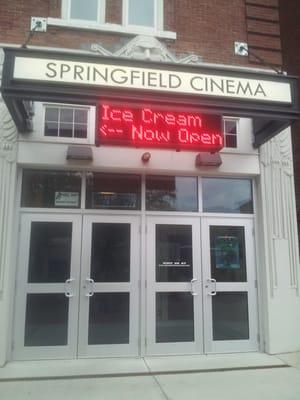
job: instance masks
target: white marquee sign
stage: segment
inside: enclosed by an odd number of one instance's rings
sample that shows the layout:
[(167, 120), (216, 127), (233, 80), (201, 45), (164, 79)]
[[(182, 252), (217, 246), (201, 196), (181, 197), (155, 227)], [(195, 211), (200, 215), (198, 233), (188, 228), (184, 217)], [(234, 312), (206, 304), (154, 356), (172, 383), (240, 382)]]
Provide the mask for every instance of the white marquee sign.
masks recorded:
[(292, 104), (291, 85), (287, 82), (278, 82), (277, 78), (263, 79), (244, 78), (203, 73), (196, 73), (139, 67), (74, 61), (45, 58), (22, 57), (16, 56), (13, 74), (13, 79), (17, 79), (59, 83), (64, 83), (125, 89), (139, 89), (181, 94), (189, 94), (247, 100), (254, 100), (275, 103), (273, 102)]

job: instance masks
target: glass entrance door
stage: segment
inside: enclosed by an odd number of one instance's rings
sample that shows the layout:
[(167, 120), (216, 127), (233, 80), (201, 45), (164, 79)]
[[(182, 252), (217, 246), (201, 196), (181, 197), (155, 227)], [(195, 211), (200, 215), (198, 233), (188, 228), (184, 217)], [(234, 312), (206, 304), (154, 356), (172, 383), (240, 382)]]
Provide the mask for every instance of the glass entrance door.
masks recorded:
[(78, 354), (83, 357), (116, 356), (138, 356), (139, 298), (140, 251), (139, 224), (139, 217), (124, 216), (94, 216), (85, 216), (83, 225), (81, 283), (82, 293), (80, 297), (79, 339)]
[(258, 331), (257, 316), (253, 221), (249, 219), (230, 218), (149, 217), (147, 225), (147, 305), (148, 309), (147, 326), (147, 354), (176, 354), (247, 351), (254, 351), (258, 349), (257, 335)]
[(166, 217), (149, 217), (147, 227), (147, 306), (148, 310), (146, 348), (148, 354), (176, 354), (203, 353), (202, 326), (202, 316), (200, 266), (201, 262), (199, 241), (200, 233), (198, 220), (194, 218)]
[(75, 215), (54, 215), (30, 214), (22, 216), (21, 223), (18, 270), (18, 277), (16, 287), (16, 308), (14, 336), (13, 342), (14, 358), (19, 359), (69, 358), (75, 357), (77, 349), (77, 334), (80, 258), (81, 224), (81, 216)]
[[(172, 216), (148, 216), (146, 221), (145, 252), (141, 253), (140, 217), (127, 215), (31, 214), (22, 215), (21, 223), (14, 337), (14, 359), (27, 359), (63, 358), (141, 355), (139, 343), (144, 342), (147, 355), (180, 354), (197, 354), (213, 352), (257, 351), (257, 315), (253, 223), (252, 219)], [(140, 260), (145, 259), (145, 274), (141, 274)], [(146, 299), (146, 307), (140, 307), (141, 299)], [(141, 275), (145, 280), (141, 286)]]
[(138, 355), (139, 298), (140, 242), (138, 228), (139, 217), (115, 216), (95, 216), (40, 214), (24, 214), (21, 221), (18, 279), (17, 283), (14, 346), (14, 359), (35, 359)]
[(205, 352), (214, 352), (255, 351), (258, 347), (257, 339), (258, 327), (257, 321), (256, 286), (253, 228), (253, 220), (237, 219), (203, 218), (202, 223), (203, 284), (203, 297), (205, 329), (204, 328)]

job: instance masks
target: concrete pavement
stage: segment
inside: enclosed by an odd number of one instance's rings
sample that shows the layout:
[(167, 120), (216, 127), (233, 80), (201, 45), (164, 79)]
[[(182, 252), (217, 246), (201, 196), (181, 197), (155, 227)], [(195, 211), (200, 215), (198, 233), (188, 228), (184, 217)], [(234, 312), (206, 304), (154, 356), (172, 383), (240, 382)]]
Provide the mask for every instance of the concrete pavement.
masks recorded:
[[(70, 378), (50, 376), (51, 363), (40, 362), (40, 365), (50, 366), (48, 378), (42, 375), (30, 378), (23, 376), (19, 370), (19, 378), (14, 379), (12, 373), (16, 373), (16, 365), (11, 365), (6, 377), (3, 376), (4, 369), (0, 370), (0, 380), (2, 372), (2, 380), (0, 383), (0, 400), (7, 400), (106, 400), (140, 400), (242, 400), (300, 400), (300, 353), (266, 356), (264, 366), (263, 363), (264, 355), (255, 354), (261, 365), (257, 365), (257, 369), (246, 369), (246, 359), (254, 361), (255, 356), (244, 355), (244, 365), (241, 364), (242, 355), (207, 356), (206, 365), (211, 364), (214, 368), (210, 371), (201, 367), (200, 356), (191, 356), (190, 360), (194, 366), (190, 371), (177, 369), (180, 358), (185, 369), (189, 358), (174, 357), (174, 373), (169, 370), (172, 366), (172, 357), (153, 358), (145, 363), (149, 374), (110, 376), (98, 375), (80, 376), (64, 374)], [(223, 370), (225, 357), (230, 361), (233, 369), (229, 370)], [(106, 360), (109, 365), (108, 371), (112, 366), (111, 361)], [(26, 371), (26, 362), (20, 365)], [(253, 363), (248, 368), (255, 368)], [(129, 365), (134, 365), (131, 360)], [(215, 361), (219, 359), (219, 365)], [(124, 361), (122, 369), (126, 365)], [(286, 364), (294, 365), (290, 367)]]

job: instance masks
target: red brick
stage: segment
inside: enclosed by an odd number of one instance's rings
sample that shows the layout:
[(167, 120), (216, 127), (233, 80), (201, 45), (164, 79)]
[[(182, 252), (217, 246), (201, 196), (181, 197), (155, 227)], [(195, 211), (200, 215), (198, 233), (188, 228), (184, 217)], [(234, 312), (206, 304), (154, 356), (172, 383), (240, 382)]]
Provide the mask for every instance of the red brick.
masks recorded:
[[(188, 53), (195, 53), (202, 57), (205, 62), (251, 66), (251, 59), (234, 55), (234, 41), (248, 42), (252, 46), (280, 49), (279, 39), (269, 38), (260, 39), (254, 35), (248, 35), (249, 26), (253, 28), (257, 34), (268, 32), (279, 32), (279, 27), (275, 24), (247, 21), (246, 14), (246, 0), (196, 0), (164, 0), (164, 29), (177, 32), (177, 39), (173, 41), (165, 41), (166, 45), (179, 57)], [(0, 6), (0, 42), (5, 43), (14, 43), (21, 44), (26, 40), (29, 30), (31, 16), (53, 17), (60, 18), (61, 10), (61, 0), (12, 0)], [(67, 28), (48, 26), (47, 33), (36, 33), (29, 42), (34, 45), (88, 50), (92, 43), (98, 43), (109, 49), (114, 49), (122, 46), (131, 36), (126, 36), (116, 33), (112, 33), (78, 30)], [(106, 21), (110, 23), (121, 23), (121, 0), (107, 0)], [(255, 3), (267, 5), (278, 5), (277, 0), (254, 0)], [(275, 15), (273, 10), (266, 9), (263, 15)], [(268, 59), (271, 52), (267, 52)], [(277, 61), (280, 57), (276, 53)], [(271, 60), (275, 57), (272, 53)]]

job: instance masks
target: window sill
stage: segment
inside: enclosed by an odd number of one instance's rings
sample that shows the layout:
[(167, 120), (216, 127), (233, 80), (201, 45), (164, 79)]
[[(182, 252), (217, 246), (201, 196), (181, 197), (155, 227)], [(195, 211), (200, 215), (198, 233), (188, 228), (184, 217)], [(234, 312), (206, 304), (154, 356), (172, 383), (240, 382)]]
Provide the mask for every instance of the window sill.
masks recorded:
[(73, 29), (89, 30), (93, 31), (104, 32), (118, 33), (126, 35), (145, 35), (152, 36), (158, 38), (176, 40), (176, 32), (166, 31), (158, 31), (153, 29), (149, 29), (141, 27), (125, 27), (121, 25), (108, 23), (104, 24), (98, 24), (91, 22), (86, 22), (72, 21), (56, 18), (48, 18), (46, 23), (50, 26), (56, 26)]

